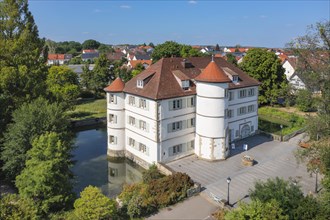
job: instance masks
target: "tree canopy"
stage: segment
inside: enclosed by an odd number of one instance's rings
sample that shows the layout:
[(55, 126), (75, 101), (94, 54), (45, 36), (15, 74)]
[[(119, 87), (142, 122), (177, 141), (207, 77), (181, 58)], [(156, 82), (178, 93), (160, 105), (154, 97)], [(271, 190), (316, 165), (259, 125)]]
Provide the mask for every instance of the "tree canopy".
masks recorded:
[(71, 179), (73, 175), (70, 169), (72, 164), (71, 157), (72, 144), (70, 142), (61, 140), (61, 137), (57, 133), (52, 132), (46, 133), (34, 139), (31, 149), (27, 153), (29, 159), (26, 161), (26, 165), (21, 174), (16, 177), (16, 186), (19, 190), (19, 194), (23, 197), (34, 199), (35, 202), (39, 205), (39, 209), (45, 214), (52, 212), (60, 211), (68, 207), (72, 204), (74, 196), (72, 192), (73, 185)]
[(39, 98), (29, 103), (25, 103), (19, 108), (13, 112), (13, 123), (10, 124), (4, 136), (3, 151), (1, 157), (4, 163), (2, 169), (9, 180), (14, 180), (17, 175), (19, 175), (25, 166), (25, 162), (28, 158), (26, 152), (32, 148), (32, 141), (40, 135), (48, 131), (52, 131), (57, 133), (63, 137), (63, 139), (68, 139), (71, 137), (68, 132), (69, 122), (64, 109), (62, 106), (56, 103), (51, 104), (43, 98)]
[(0, 1), (0, 104), (0, 136), (11, 119), (11, 112), (24, 102), (33, 100), (40, 95), (45, 94), (46, 86), (45, 82), (47, 70), (45, 63), (47, 56), (47, 51), (44, 47), (44, 41), (38, 37), (38, 30), (31, 13), (28, 9), (28, 0), (22, 0), (16, 1), (10, 0)]
[(72, 105), (78, 96), (79, 94), (79, 86), (78, 77), (76, 73), (66, 66), (53, 66), (49, 69), (47, 79), (46, 81), (48, 90), (53, 100), (61, 103), (65, 103), (66, 106), (72, 106)]
[(104, 195), (102, 193), (97, 187), (91, 186), (87, 186), (80, 194), (80, 198), (77, 199), (74, 204), (74, 212), (75, 216), (79, 219), (86, 220), (96, 220), (109, 219), (114, 216), (116, 209), (116, 203), (115, 201), (110, 199)]
[(195, 49), (188, 45), (180, 44), (176, 42), (172, 41), (166, 41), (165, 43), (157, 45), (154, 49), (154, 50), (151, 56), (154, 62), (155, 62), (162, 58), (171, 57), (190, 57), (203, 56), (203, 54), (196, 49)]
[(87, 40), (85, 40), (82, 44), (82, 48), (85, 49), (98, 49), (101, 44), (101, 43), (95, 40), (91, 39)]
[(255, 48), (257, 49), (250, 49), (244, 57), (242, 63), (240, 63), (239, 67), (248, 74), (252, 77), (260, 81), (262, 83), (259, 87), (259, 103), (264, 104), (272, 104), (276, 103), (278, 98), (284, 96), (286, 92), (286, 88), (288, 84), (286, 77), (284, 73), (284, 69), (282, 66), (280, 61), (274, 53), (263, 49)]
[(319, 22), (314, 25), (309, 26), (307, 30), (307, 34), (297, 38), (288, 44), (289, 49), (292, 50), (298, 59), (297, 71), (301, 76), (303, 78), (307, 88), (313, 92), (318, 89), (321, 93), (321, 96), (316, 104), (317, 105), (318, 113), (317, 117), (310, 118), (308, 125), (307, 130), (313, 140), (315, 140), (319, 137), (326, 137), (330, 135), (330, 58), (330, 20), (323, 22)]
[(105, 54), (101, 54), (99, 58), (96, 59), (94, 69), (90, 70), (88, 65), (84, 66), (82, 75), (81, 76), (82, 80), (81, 81), (81, 85), (86, 89), (89, 91), (93, 92), (95, 96), (97, 96), (102, 93), (103, 95), (103, 89), (108, 85), (110, 81), (115, 79), (115, 77), (114, 73), (110, 68), (111, 63), (110, 62), (107, 58)]

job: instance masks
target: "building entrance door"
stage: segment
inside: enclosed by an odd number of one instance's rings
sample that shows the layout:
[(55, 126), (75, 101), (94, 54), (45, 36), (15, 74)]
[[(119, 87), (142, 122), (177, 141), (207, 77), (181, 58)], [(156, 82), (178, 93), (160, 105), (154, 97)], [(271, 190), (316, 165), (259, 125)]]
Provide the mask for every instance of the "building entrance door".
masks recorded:
[(249, 136), (250, 134), (250, 126), (248, 125), (244, 125), (241, 130), (241, 137), (244, 138)]

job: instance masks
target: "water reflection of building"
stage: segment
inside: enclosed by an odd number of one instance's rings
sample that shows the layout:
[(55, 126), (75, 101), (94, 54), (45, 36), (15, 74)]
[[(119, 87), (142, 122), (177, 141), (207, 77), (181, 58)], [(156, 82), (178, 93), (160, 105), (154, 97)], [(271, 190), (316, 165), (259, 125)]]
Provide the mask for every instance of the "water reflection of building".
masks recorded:
[(103, 192), (110, 197), (115, 197), (120, 194), (121, 191), (124, 184), (130, 184), (138, 182), (142, 180), (142, 168), (123, 158), (117, 158), (113, 159), (108, 159), (108, 183), (104, 186), (102, 188)]

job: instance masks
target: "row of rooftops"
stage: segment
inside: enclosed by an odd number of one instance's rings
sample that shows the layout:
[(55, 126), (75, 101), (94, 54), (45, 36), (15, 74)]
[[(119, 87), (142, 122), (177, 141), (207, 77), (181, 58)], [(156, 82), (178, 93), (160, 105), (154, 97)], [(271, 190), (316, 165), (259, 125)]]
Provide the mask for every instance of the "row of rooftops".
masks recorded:
[[(256, 80), (252, 78), (235, 66), (227, 62), (221, 58), (201, 57), (193, 57), (188, 59), (178, 58), (163, 58), (126, 83), (126, 84), (119, 78), (113, 81), (109, 86), (104, 89), (107, 92), (123, 92), (156, 100), (166, 99), (191, 95), (196, 95), (196, 88), (195, 81), (210, 83), (229, 83), (229, 89), (243, 88), (245, 87), (258, 86), (260, 83)], [(189, 85), (189, 88), (184, 88), (183, 83), (185, 86)]]

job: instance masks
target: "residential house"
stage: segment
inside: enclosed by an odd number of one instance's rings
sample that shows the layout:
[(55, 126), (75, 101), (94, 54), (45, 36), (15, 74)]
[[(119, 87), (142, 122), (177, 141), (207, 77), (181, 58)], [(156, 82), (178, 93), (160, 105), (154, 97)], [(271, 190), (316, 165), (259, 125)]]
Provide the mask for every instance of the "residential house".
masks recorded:
[(146, 69), (152, 64), (152, 60), (130, 60), (129, 62), (128, 60), (127, 66), (128, 68), (133, 69), (135, 68), (137, 64), (142, 64), (144, 68), (145, 69)]
[(48, 65), (62, 65), (68, 63), (72, 58), (72, 54), (48, 54), (47, 66)]

